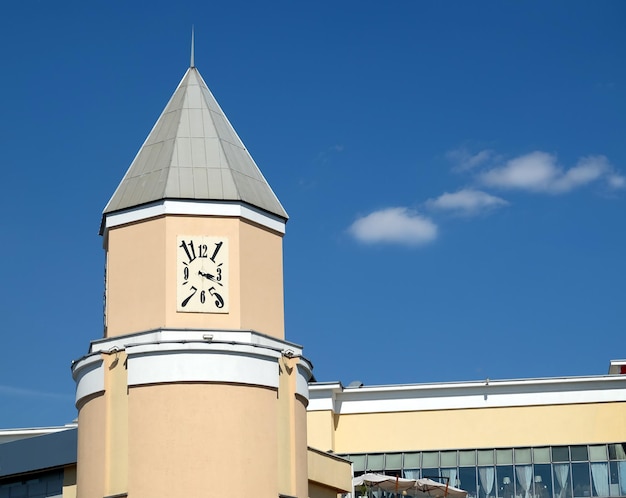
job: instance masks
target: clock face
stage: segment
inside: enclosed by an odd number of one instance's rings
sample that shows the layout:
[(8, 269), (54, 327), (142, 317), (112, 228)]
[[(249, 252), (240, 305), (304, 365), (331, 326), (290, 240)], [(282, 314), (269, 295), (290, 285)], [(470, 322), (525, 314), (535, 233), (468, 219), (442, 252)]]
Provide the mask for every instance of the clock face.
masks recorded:
[(177, 241), (177, 312), (227, 313), (229, 306), (229, 295), (228, 291), (229, 269), (228, 258), (229, 252), (228, 241), (227, 237), (201, 236), (195, 235), (191, 236), (178, 236)]

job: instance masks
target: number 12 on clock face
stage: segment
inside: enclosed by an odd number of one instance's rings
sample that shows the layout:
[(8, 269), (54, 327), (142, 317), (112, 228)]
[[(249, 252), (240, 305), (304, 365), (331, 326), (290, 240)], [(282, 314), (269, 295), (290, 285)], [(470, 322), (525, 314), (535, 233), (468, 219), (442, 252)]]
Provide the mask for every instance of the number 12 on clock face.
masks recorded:
[(182, 312), (219, 313), (227, 313), (229, 304), (228, 293), (229, 266), (228, 257), (228, 239), (224, 237), (204, 236), (178, 236), (177, 241), (177, 311)]

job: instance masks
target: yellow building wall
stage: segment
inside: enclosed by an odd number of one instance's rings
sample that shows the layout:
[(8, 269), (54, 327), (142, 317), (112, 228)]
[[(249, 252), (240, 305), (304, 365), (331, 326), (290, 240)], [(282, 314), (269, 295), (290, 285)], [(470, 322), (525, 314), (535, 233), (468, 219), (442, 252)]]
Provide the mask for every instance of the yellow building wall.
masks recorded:
[(339, 493), (344, 493), (351, 492), (352, 486), (352, 468), (351, 463), (345, 460), (315, 449), (309, 448), (308, 453), (309, 498), (317, 498), (334, 497)]
[(308, 490), (308, 498), (337, 498), (338, 494), (337, 490), (333, 489), (315, 482), (310, 482)]
[(534, 446), (601, 443), (626, 441), (626, 402), (489, 408), (385, 413), (351, 414), (337, 416), (336, 429), (332, 430), (328, 420), (333, 416), (330, 411), (308, 413), (309, 445), (325, 448), (334, 437), (333, 451), (339, 453), (386, 452), (395, 451)]
[(64, 470), (62, 498), (77, 498), (76, 490), (76, 486), (77, 474), (76, 464), (71, 466), (67, 466)]
[(334, 414), (331, 410), (325, 410), (323, 411), (316, 411), (308, 412), (307, 416), (308, 438), (308, 445), (314, 448), (324, 451), (336, 451), (335, 444), (335, 436), (336, 430), (334, 421), (340, 417)]

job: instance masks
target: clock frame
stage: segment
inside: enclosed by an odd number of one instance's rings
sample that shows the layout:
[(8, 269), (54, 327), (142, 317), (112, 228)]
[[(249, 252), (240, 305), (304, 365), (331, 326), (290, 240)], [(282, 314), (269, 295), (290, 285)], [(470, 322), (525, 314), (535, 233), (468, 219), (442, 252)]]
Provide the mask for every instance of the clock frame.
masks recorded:
[(211, 313), (229, 313), (229, 243), (226, 237), (200, 235), (178, 235), (177, 240), (177, 290), (176, 295), (178, 312)]

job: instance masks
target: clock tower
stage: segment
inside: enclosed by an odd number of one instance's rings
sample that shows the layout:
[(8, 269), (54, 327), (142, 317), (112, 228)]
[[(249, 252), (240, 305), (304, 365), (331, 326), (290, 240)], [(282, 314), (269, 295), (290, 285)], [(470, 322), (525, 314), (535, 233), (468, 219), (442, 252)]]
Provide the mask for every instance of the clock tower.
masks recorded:
[(307, 496), (306, 408), (311, 367), (299, 346), (284, 340), (282, 241), (288, 216), (195, 67), (192, 62), (104, 210), (100, 231), (106, 256), (105, 285), (105, 320), (103, 337), (92, 341), (87, 355), (74, 362), (71, 370), (77, 385), (76, 402), (79, 412), (77, 491), (79, 498), (130, 497), (224, 496), (233, 493), (256, 497)]

